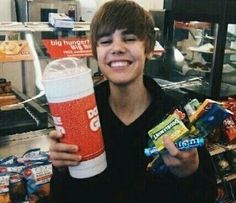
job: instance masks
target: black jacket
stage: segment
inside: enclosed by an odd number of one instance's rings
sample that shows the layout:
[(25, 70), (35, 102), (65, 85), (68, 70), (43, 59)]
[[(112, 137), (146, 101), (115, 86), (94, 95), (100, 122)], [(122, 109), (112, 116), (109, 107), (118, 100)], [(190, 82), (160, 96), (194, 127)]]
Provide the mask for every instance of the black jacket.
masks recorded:
[(107, 169), (102, 173), (94, 177), (86, 179), (75, 179), (71, 177), (68, 172), (60, 172), (55, 169), (51, 182), (51, 191), (54, 202), (59, 203), (124, 203), (142, 202), (179, 203), (213, 203), (215, 198), (216, 182), (214, 171), (209, 153), (205, 148), (200, 148), (199, 151), (200, 164), (198, 169), (193, 175), (183, 178), (178, 178), (169, 172), (162, 174), (155, 175), (146, 171), (146, 166), (149, 161), (144, 154), (144, 149), (147, 145), (149, 139), (147, 132), (163, 119), (167, 113), (171, 111), (175, 105), (174, 100), (166, 95), (157, 84), (154, 80), (144, 77), (144, 81), (145, 85), (152, 97), (152, 102), (141, 116), (128, 126), (121, 122), (112, 111), (108, 103), (109, 91), (109, 86), (107, 81), (97, 86), (95, 90), (97, 103), (100, 117), (103, 134), (108, 165)]

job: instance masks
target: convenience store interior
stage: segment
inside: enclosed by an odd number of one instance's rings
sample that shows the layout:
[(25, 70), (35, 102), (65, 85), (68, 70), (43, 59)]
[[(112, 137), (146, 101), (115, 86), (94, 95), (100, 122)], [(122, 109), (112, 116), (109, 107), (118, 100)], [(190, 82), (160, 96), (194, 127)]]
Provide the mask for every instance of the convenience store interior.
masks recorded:
[[(191, 99), (197, 98), (201, 103), (207, 98), (230, 104), (230, 110), (234, 113), (230, 125), (231, 129), (227, 131), (227, 126), (222, 125), (207, 137), (207, 146), (214, 162), (218, 185), (218, 195), (215, 203), (227, 203), (236, 201), (236, 95), (236, 2), (230, 1), (215, 2), (204, 0), (187, 2), (187, 0), (180, 1), (176, 0), (137, 0), (138, 3), (151, 13), (155, 22), (156, 43), (153, 56), (147, 63), (145, 69), (145, 74), (155, 79), (169, 95), (173, 95), (184, 105)], [(36, 0), (32, 1), (24, 0), (1, 0), (0, 15), (0, 96), (10, 90), (14, 95), (13, 102), (25, 101), (31, 98), (25, 105), (24, 112), (21, 108), (17, 112), (9, 111), (0, 111), (0, 160), (11, 155), (20, 156), (33, 147), (47, 151), (49, 145), (47, 135), (49, 130), (54, 125), (50, 114), (46, 97), (41, 95), (41, 82), (42, 72), (48, 63), (58, 56), (53, 56), (46, 44), (47, 40), (55, 40), (72, 37), (82, 37), (88, 38), (90, 22), (95, 12), (106, 0), (79, 0)], [(48, 16), (49, 12), (71, 14), (76, 26), (72, 29), (54, 29), (48, 25)], [(81, 51), (80, 56), (91, 69), (95, 85), (106, 79), (100, 72), (96, 61), (91, 54), (82, 55), (86, 53)], [(27, 42), (28, 46), (21, 47), (17, 53), (4, 53), (2, 47), (7, 42), (18, 43), (18, 47)], [(26, 51), (21, 55), (20, 49)], [(211, 10), (207, 9), (212, 2)]]

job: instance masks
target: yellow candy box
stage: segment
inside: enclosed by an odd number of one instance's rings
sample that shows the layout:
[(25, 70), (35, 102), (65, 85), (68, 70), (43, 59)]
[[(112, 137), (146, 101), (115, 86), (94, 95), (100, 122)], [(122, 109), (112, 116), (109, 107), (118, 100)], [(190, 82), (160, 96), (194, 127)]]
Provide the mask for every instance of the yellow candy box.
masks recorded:
[(171, 136), (170, 137), (173, 142), (174, 142), (181, 138), (182, 138), (187, 135), (188, 135), (189, 131), (188, 129), (180, 119), (173, 115), (169, 115), (166, 119), (157, 125), (149, 131), (148, 130), (148, 134), (152, 140), (156, 147), (159, 152), (164, 149), (163, 140), (162, 136), (165, 135)]

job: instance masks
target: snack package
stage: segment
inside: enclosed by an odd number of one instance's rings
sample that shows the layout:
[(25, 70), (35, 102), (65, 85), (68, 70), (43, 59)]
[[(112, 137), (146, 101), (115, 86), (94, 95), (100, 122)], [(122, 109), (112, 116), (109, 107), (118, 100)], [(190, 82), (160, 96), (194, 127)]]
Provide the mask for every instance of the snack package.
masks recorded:
[(195, 127), (199, 129), (200, 131), (201, 136), (204, 137), (206, 136), (217, 127), (220, 126), (225, 119), (232, 115), (232, 112), (228, 111), (230, 110), (225, 109), (222, 107), (217, 103), (212, 103), (208, 108), (206, 111), (204, 111), (195, 123)]
[(25, 152), (22, 157), (17, 158), (17, 161), (20, 163), (24, 164), (26, 166), (33, 165), (38, 163), (38, 164), (46, 162), (48, 162), (49, 158), (49, 156), (48, 152), (41, 151), (39, 148), (33, 148), (35, 149), (31, 149)]
[(14, 156), (10, 156), (5, 158), (0, 161), (0, 173), (21, 173), (24, 168), (25, 168), (24, 164), (20, 163), (17, 162), (17, 158)]
[(198, 106), (197, 110), (192, 114), (190, 114), (189, 119), (190, 123), (193, 123), (200, 118), (202, 114), (210, 108), (213, 103), (217, 103), (216, 101), (209, 99), (205, 99), (203, 103), (202, 104)]
[(222, 102), (222, 106), (227, 109), (234, 113), (233, 118), (236, 119), (236, 98), (231, 97), (230, 96), (227, 100)]
[(4, 158), (0, 160), (0, 165), (6, 165), (15, 163), (17, 158), (16, 156), (11, 156)]
[(21, 173), (25, 167), (24, 164), (20, 163), (17, 162), (17, 158), (14, 156), (10, 156), (5, 158), (0, 161), (0, 173), (6, 173), (9, 177), (8, 189), (7, 196), (8, 194), (11, 201), (9, 201), (15, 203), (20, 202), (24, 202), (26, 199), (26, 194), (25, 185), (22, 174)]
[(10, 177), (9, 173), (0, 173), (0, 202), (3, 203), (11, 203), (10, 199), (9, 188), (9, 181)]
[(231, 143), (236, 141), (236, 124), (233, 118), (233, 116), (229, 116), (231, 117), (225, 119), (223, 122), (224, 135), (226, 136), (228, 142)]
[[(185, 138), (182, 140), (177, 141), (175, 144), (175, 145), (178, 149), (182, 151), (189, 150), (193, 148), (195, 148), (202, 147), (205, 143), (204, 138), (200, 137), (198, 138)], [(156, 157), (158, 155), (158, 151), (156, 147), (154, 145), (153, 147), (146, 148), (145, 147), (144, 152), (147, 157)]]
[(228, 109), (229, 110), (234, 114), (228, 118), (224, 120), (223, 125), (224, 134), (227, 139), (227, 141), (231, 143), (236, 141), (236, 99), (232, 97), (229, 97), (227, 100), (222, 102), (223, 107)]
[(31, 165), (25, 168), (24, 172), (24, 176), (26, 180), (27, 190), (29, 201), (31, 203), (36, 203), (40, 201), (49, 202), (50, 202), (49, 198), (50, 190), (50, 181), (52, 174), (52, 167), (51, 163), (47, 162), (40, 164)]
[(164, 135), (168, 135), (174, 142), (181, 138), (182, 138), (187, 135), (189, 131), (184, 124), (180, 119), (173, 115), (169, 115), (166, 119), (149, 131), (148, 132), (149, 135), (156, 147), (159, 152), (164, 149), (163, 140), (162, 136)]
[(187, 103), (184, 107), (184, 108), (186, 112), (188, 117), (192, 116), (197, 110), (200, 105), (199, 101), (196, 99), (191, 99), (193, 100), (189, 100), (191, 101)]
[(23, 177), (24, 176), (20, 173), (11, 173), (10, 176), (10, 181), (9, 190), (11, 202), (15, 203), (19, 202), (23, 202), (26, 201), (27, 198), (25, 197), (27, 196), (25, 183)]

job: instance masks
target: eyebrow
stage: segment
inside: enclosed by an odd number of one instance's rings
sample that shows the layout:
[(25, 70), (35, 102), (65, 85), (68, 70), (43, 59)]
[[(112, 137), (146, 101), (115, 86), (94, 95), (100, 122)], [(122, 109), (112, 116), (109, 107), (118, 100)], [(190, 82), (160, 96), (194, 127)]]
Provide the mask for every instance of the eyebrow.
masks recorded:
[[(102, 33), (98, 35), (98, 39), (102, 38), (103, 37), (107, 37), (111, 36), (114, 32), (105, 32), (103, 33)], [(122, 31), (122, 35), (130, 34), (134, 34), (135, 35), (133, 31), (132, 30), (128, 30), (126, 29)]]
[(107, 32), (99, 34), (98, 35), (98, 39), (102, 38), (103, 37), (108, 37), (112, 35), (112, 32)]
[(134, 34), (135, 35), (133, 31), (131, 30), (127, 30), (127, 29), (123, 31), (122, 34)]

